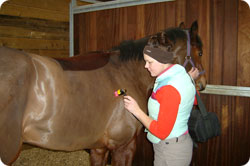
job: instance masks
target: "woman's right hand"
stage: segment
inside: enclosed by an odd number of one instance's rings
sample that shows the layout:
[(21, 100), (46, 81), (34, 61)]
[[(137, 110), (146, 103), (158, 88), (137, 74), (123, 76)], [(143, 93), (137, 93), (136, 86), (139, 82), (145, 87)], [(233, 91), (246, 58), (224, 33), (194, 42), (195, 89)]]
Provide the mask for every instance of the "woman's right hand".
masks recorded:
[(141, 110), (138, 104), (135, 99), (134, 99), (130, 96), (124, 96), (124, 105), (126, 109), (130, 112), (135, 115), (139, 111)]

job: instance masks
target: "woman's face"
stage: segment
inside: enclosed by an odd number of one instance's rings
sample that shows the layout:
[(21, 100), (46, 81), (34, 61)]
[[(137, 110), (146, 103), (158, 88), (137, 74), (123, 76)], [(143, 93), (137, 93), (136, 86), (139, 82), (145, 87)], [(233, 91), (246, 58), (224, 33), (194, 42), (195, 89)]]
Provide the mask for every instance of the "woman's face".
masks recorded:
[(144, 53), (145, 67), (150, 73), (152, 77), (156, 77), (160, 75), (170, 64), (165, 64), (161, 63), (149, 56), (145, 54)]

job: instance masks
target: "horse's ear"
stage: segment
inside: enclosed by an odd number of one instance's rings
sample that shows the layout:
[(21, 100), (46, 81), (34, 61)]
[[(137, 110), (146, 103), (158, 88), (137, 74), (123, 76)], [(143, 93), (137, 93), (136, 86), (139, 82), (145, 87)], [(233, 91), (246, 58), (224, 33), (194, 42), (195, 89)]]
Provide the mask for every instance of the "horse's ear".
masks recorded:
[(198, 33), (198, 22), (196, 21), (194, 21), (191, 26), (190, 31), (192, 35), (197, 35)]
[(181, 22), (179, 26), (179, 28), (184, 29), (186, 28), (184, 22)]

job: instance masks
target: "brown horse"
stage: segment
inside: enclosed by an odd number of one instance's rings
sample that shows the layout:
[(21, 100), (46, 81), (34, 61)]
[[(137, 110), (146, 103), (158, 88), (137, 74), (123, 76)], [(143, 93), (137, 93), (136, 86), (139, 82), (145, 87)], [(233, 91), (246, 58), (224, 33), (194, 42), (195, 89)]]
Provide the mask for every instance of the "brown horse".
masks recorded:
[[(132, 44), (143, 43), (139, 48), (140, 56), (135, 53), (130, 57), (121, 55), (119, 57), (111, 54), (117, 54), (117, 51), (112, 51), (103, 55), (95, 53), (90, 56), (79, 57), (75, 57), (68, 60), (62, 59), (56, 60), (7, 48), (0, 48), (0, 93), (1, 97), (0, 104), (0, 157), (5, 164), (10, 164), (16, 160), (20, 151), (22, 144), (26, 143), (53, 150), (72, 151), (84, 149), (91, 149), (90, 153), (91, 165), (101, 166), (106, 164), (108, 156), (110, 152), (112, 158), (111, 163), (114, 166), (131, 166), (136, 147), (136, 138), (142, 126), (135, 118), (134, 116), (124, 109), (122, 97), (114, 97), (114, 91), (120, 88), (126, 88), (128, 93), (136, 99), (141, 107), (146, 110), (148, 92), (152, 86), (153, 80), (144, 68), (144, 61), (140, 60), (141, 52), (148, 39), (146, 38), (140, 42), (136, 41)], [(175, 63), (183, 64), (187, 53), (187, 36), (185, 32), (179, 28), (169, 29), (164, 32), (166, 45), (169, 45), (169, 49), (177, 54)], [(190, 31), (192, 48), (191, 49), (191, 55), (198, 68), (202, 67), (200, 63), (201, 43), (197, 34), (198, 27), (197, 23), (193, 23)], [(127, 47), (120, 45), (118, 54), (124, 54), (123, 50)], [(94, 67), (90, 64), (92, 61), (90, 57), (94, 57), (97, 65)], [(204, 83), (198, 81), (198, 87), (205, 87)], [(79, 59), (86, 59), (83, 61)]]

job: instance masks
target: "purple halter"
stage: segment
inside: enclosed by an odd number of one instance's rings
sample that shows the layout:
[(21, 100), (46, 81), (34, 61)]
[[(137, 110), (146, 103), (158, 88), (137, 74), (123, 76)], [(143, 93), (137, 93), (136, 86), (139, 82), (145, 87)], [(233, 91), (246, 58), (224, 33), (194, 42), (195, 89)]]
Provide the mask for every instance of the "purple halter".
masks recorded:
[[(187, 54), (185, 58), (185, 63), (184, 61), (183, 67), (187, 67), (186, 66), (188, 62), (191, 63), (192, 67), (196, 67), (195, 66), (190, 54), (191, 52), (190, 38), (190, 34), (189, 34), (188, 30), (185, 30), (185, 31), (187, 35)], [(205, 73), (205, 70), (204, 70), (200, 72), (199, 75), (201, 75)]]

